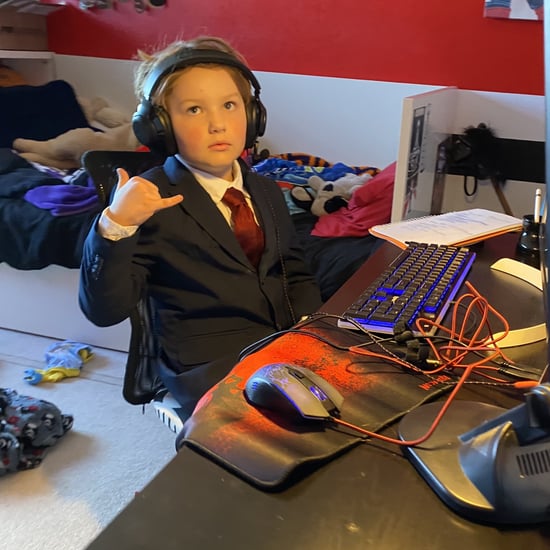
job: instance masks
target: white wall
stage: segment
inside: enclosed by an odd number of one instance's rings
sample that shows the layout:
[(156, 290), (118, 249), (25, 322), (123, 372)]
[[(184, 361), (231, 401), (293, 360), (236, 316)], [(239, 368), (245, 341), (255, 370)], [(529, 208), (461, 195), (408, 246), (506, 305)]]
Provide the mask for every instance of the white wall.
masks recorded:
[(55, 54), (55, 62), (57, 78), (68, 81), (74, 87), (77, 94), (88, 98), (103, 97), (109, 101), (111, 106), (131, 114), (135, 109), (137, 102), (133, 90), (133, 74), (136, 62), (134, 61), (106, 59), (87, 57), (61, 55)]
[(67, 339), (86, 343), (90, 345), (123, 351), (128, 351), (130, 335), (129, 319), (110, 327), (97, 327), (87, 320), (79, 308), (78, 301), (79, 270), (52, 265), (40, 270), (17, 270), (4, 263), (0, 263), (0, 327), (63, 340)]
[[(256, 73), (261, 86), (261, 99), (268, 112), (267, 132), (260, 142), (260, 147), (269, 149), (271, 153), (302, 152), (323, 157), (330, 162), (342, 162), (353, 165), (370, 165), (382, 168), (396, 160), (398, 151), (402, 104), (403, 97), (436, 88), (428, 86), (274, 73), (260, 72)], [(137, 62), (74, 56), (56, 55), (56, 65), (57, 77), (66, 80), (72, 84), (78, 94), (86, 97), (103, 96), (115, 107), (129, 113), (133, 112), (137, 103), (132, 86), (133, 72)]]
[(455, 119), (455, 132), (461, 132), (466, 126), (475, 125), (479, 122), (484, 122), (493, 129), (498, 137), (505, 138), (544, 141), (545, 137), (545, 121), (544, 96), (521, 94), (486, 92), (466, 90), (460, 90)]
[[(440, 89), (434, 86), (262, 72), (258, 72), (257, 76), (262, 87), (261, 98), (268, 111), (267, 132), (260, 142), (260, 148), (268, 148), (271, 153), (302, 152), (320, 156), (331, 162), (342, 162), (352, 165), (373, 165), (381, 168), (398, 159), (401, 139), (403, 148), (402, 116), (405, 98)], [(498, 137), (544, 141), (544, 96), (539, 96), (458, 90), (457, 103), (449, 114), (452, 118), (449, 123), (453, 133), (461, 133), (465, 127), (484, 122), (494, 129)], [(133, 73), (137, 62), (75, 56), (55, 55), (57, 77), (71, 82), (78, 94), (86, 97), (103, 96), (114, 106), (131, 114), (137, 103), (132, 87)], [(462, 191), (462, 178), (448, 176), (443, 201), (444, 211), (479, 207), (501, 209), (489, 182), (480, 182), (478, 193), (473, 197), (467, 198)], [(529, 212), (535, 185), (511, 181), (506, 184), (504, 192), (516, 215)], [(433, 163), (434, 151), (425, 151), (426, 162)], [(403, 173), (403, 164), (397, 171)]]
[(273, 153), (292, 152), (304, 152), (322, 157), (331, 162), (342, 162), (352, 165), (369, 165), (383, 168), (397, 159), (403, 99), (407, 96), (430, 90), (436, 87), (419, 85), (271, 73), (257, 73), (262, 86), (262, 99), (268, 111), (267, 133), (261, 143)]

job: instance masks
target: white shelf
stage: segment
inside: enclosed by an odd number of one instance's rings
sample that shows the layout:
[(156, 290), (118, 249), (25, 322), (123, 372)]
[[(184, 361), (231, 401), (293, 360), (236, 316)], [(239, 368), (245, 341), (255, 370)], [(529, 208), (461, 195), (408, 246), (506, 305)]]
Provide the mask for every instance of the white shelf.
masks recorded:
[(30, 85), (42, 85), (56, 78), (55, 63), (54, 53), (47, 51), (7, 50), (0, 49), (0, 62), (19, 72)]
[(48, 51), (14, 50), (6, 50), (0, 49), (0, 59), (24, 59), (47, 60), (54, 60), (54, 54)]

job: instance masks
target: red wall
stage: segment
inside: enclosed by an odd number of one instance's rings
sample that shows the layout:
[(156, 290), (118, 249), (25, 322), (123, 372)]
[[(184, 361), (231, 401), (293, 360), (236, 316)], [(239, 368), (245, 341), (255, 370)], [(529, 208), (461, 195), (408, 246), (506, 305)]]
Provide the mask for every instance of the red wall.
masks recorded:
[[(135, 12), (132, 1), (115, 3), (115, 9), (83, 11), (77, 8), (79, 0), (67, 0), (68, 5), (48, 16), (50, 49), (56, 53), (132, 60), (138, 48), (149, 50), (179, 37), (189, 38), (199, 34), (219, 35), (229, 40), (247, 59), (252, 69), (262, 71), (437, 85), (453, 85), (468, 89), (543, 95), (543, 24), (537, 21), (502, 20), (483, 18), (483, 0), (338, 0), (168, 0), (166, 6), (139, 14)], [(335, 108), (341, 107), (335, 97)]]

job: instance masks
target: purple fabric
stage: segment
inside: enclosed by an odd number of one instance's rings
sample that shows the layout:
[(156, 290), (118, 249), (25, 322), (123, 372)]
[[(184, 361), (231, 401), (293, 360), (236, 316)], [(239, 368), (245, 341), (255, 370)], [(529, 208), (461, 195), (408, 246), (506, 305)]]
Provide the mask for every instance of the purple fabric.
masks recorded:
[(55, 216), (63, 216), (80, 213), (95, 209), (98, 205), (99, 201), (96, 189), (91, 187), (84, 187), (79, 185), (62, 184), (58, 185), (49, 185), (36, 187), (27, 191), (24, 196), (25, 200), (38, 207), (43, 209), (50, 210), (51, 214)]

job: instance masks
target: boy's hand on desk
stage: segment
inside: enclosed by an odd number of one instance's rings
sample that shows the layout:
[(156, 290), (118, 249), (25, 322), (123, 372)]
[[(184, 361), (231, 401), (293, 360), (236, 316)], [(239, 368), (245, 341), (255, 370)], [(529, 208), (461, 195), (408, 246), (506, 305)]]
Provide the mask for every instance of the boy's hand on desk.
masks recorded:
[(128, 173), (122, 168), (117, 169), (118, 179), (117, 185), (112, 202), (109, 207), (109, 217), (115, 222), (122, 226), (139, 226), (160, 210), (168, 208), (180, 203), (184, 198), (181, 194), (166, 198), (162, 198), (159, 193), (158, 187), (146, 179), (136, 176), (129, 178)]

